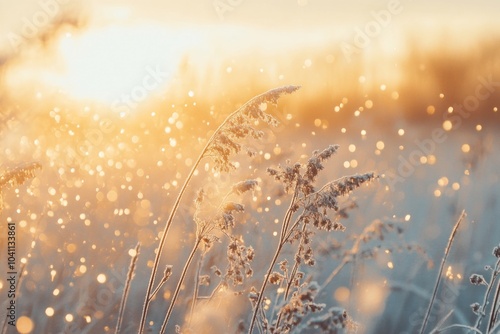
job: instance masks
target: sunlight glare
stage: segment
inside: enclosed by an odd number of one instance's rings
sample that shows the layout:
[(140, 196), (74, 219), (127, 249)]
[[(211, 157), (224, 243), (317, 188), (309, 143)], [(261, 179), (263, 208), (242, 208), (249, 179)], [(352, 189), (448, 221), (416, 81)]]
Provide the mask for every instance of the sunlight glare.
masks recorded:
[(113, 27), (91, 30), (79, 35), (66, 35), (61, 37), (58, 50), (62, 58), (63, 70), (61, 74), (53, 77), (53, 83), (74, 97), (104, 102), (111, 102), (124, 96), (133, 94), (134, 89), (142, 88), (147, 93), (157, 90), (168, 83), (179, 63), (181, 56), (186, 50), (186, 39), (180, 36), (171, 34), (164, 28), (152, 25), (131, 27)]

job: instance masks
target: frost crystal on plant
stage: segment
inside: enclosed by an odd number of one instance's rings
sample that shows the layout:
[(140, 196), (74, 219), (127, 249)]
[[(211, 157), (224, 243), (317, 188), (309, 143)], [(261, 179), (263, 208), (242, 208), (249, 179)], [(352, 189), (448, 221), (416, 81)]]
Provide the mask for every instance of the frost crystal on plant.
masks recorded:
[(256, 180), (247, 180), (239, 182), (233, 186), (232, 191), (234, 193), (238, 195), (248, 191), (254, 190), (258, 183)]
[(286, 86), (271, 90), (254, 98), (240, 108), (230, 116), (226, 120), (217, 130), (208, 145), (204, 155), (212, 158), (215, 164), (214, 169), (220, 171), (228, 171), (236, 168), (230, 160), (231, 155), (241, 152), (242, 146), (238, 141), (248, 137), (258, 139), (262, 137), (263, 133), (254, 127), (256, 121), (261, 121), (272, 126), (276, 126), (280, 123), (270, 114), (265, 112), (261, 106), (264, 103), (270, 103), (275, 105), (280, 97), (285, 94), (290, 94), (300, 88), (296, 86)]
[(353, 321), (348, 315), (346, 310), (338, 307), (331, 307), (326, 314), (319, 316), (309, 321), (308, 325), (314, 328), (320, 329), (322, 333), (329, 334), (335, 334), (339, 333), (339, 329), (346, 329), (352, 333), (357, 331), (359, 325)]
[(233, 286), (235, 286), (243, 284), (245, 278), (251, 277), (253, 274), (253, 270), (251, 267), (251, 262), (253, 261), (255, 254), (253, 247), (249, 246), (250, 247), (245, 246), (242, 236), (238, 237), (231, 237), (231, 241), (228, 246), (227, 251), (228, 267), (225, 275), (225, 279), (233, 281)]
[(493, 256), (497, 257), (495, 258), (500, 258), (500, 245), (495, 247), (494, 248), (492, 252)]
[(469, 279), (471, 284), (476, 285), (487, 285), (487, 284), (483, 276), (478, 274), (472, 274)]
[(298, 291), (294, 292), (289, 302), (285, 305), (281, 307), (279, 317), (283, 322), (283, 324), (276, 324), (280, 327), (275, 328), (273, 332), (278, 333), (289, 332), (296, 328), (308, 314), (318, 312), (324, 309), (325, 304), (314, 303), (314, 299), (317, 294), (319, 287), (316, 282), (312, 282), (301, 287)]

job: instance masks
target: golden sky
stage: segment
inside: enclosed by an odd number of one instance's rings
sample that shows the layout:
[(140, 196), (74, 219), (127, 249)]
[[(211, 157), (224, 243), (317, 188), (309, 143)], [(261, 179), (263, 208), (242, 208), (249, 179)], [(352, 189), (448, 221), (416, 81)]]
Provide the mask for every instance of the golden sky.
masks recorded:
[(348, 4), (344, 1), (318, 0), (276, 1), (219, 0), (155, 1), (87, 1), (65, 0), (18, 1), (0, 4), (0, 44), (4, 50), (9, 47), (9, 33), (21, 34), (27, 20), (31, 22), (38, 19), (40, 23), (40, 30), (46, 28), (43, 16), (44, 11), (54, 21), (62, 18), (68, 12), (93, 26), (114, 24), (121, 25), (130, 25), (142, 23), (154, 23), (174, 27), (207, 31), (206, 26), (216, 27), (228, 34), (231, 29), (237, 27), (256, 28), (272, 31), (308, 35), (302, 41), (310, 38), (332, 40), (343, 37), (347, 39), (357, 26), (361, 28), (374, 19), (373, 13), (381, 12), (392, 6), (400, 8), (398, 14), (391, 15), (388, 26), (384, 27), (384, 36), (409, 31), (427, 34), (429, 39), (438, 34), (440, 29), (447, 29), (463, 33), (475, 32), (479, 29), (498, 29), (497, 17), (500, 7), (499, 2), (486, 0), (473, 2), (465, 1), (412, 1), (408, 0), (386, 1), (360, 1)]
[[(476, 79), (454, 77), (461, 73), (490, 73), (498, 71), (489, 65), (494, 58), (499, 25), (496, 16), (500, 7), (498, 1), (443, 1), (439, 2), (402, 0), (345, 2), (320, 0), (274, 1), (224, 0), (151, 1), (102, 1), (40, 0), (16, 2), (0, 5), (0, 55), (6, 63), (0, 74), (10, 91), (19, 98), (32, 86), (36, 95), (40, 87), (60, 89), (74, 97), (112, 103), (124, 92), (128, 91), (152, 71), (161, 72), (159, 90), (168, 86), (185, 94), (192, 90), (199, 99), (202, 89), (205, 96), (222, 95), (233, 89), (249, 86), (254, 92), (285, 84), (305, 85), (304, 95), (334, 91), (338, 94), (332, 101), (341, 100), (345, 91), (374, 89), (386, 84), (396, 91), (412, 79), (412, 90), (420, 85), (412, 75), (414, 68), (424, 71), (435, 80), (451, 79), (446, 86), (454, 90), (458, 79)], [(466, 93), (469, 88), (457, 87)]]

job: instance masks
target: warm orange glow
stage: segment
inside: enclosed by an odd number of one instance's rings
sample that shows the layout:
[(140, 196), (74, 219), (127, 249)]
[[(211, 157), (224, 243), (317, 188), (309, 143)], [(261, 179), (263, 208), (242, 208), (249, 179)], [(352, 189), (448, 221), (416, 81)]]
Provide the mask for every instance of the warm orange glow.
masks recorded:
[(34, 328), (34, 324), (32, 320), (28, 317), (24, 316), (21, 316), (17, 321), (16, 325), (16, 329), (17, 329), (19, 333), (27, 334), (32, 332)]
[[(436, 329), (438, 316), (452, 310), (471, 316), (468, 304), (460, 303), (473, 267), (488, 280), (481, 266), (494, 263), (487, 248), (496, 246), (495, 199), (498, 195), (500, 72), (500, 36), (493, 9), (485, 6), (391, 1), (348, 5), (340, 1), (257, 2), (236, 0), (204, 1), (197, 6), (181, 1), (124, 2), (37, 0), (32, 8), (14, 1), (2, 13), (0, 47), (0, 212), (7, 223), (0, 228), (2, 242), (15, 225), (17, 247), (15, 257), (2, 250), (0, 263), (15, 262), (16, 277), (0, 277), (0, 292), (4, 297), (14, 285), (18, 333), (66, 332), (72, 329), (101, 333), (137, 331), (143, 306), (149, 305), (143, 332), (159, 332), (168, 306), (174, 311), (165, 331), (201, 334), (247, 332), (252, 311), (257, 309), (254, 333), (275, 324), (274, 332), (316, 332), (343, 327), (348, 331), (359, 322), (360, 329), (415, 332), (428, 302), (418, 291), (431, 291), (436, 277), (443, 279), (430, 317)], [(474, 242), (469, 242), (468, 231), (457, 233), (443, 272), (424, 269), (440, 261), (454, 219), (463, 206), (471, 212), (460, 229), (474, 228)], [(24, 161), (44, 167), (22, 185), (12, 186), (8, 180)], [(372, 172), (377, 181), (357, 189), (366, 172)], [(469, 287), (477, 302), (482, 300), (483, 288)], [(12, 46), (12, 34), (19, 34), (17, 47)], [(400, 307), (407, 298), (412, 298), (410, 307)], [(22, 172), (12, 181), (30, 176)], [(292, 92), (277, 99), (277, 92)], [(297, 328), (287, 327), (301, 319)]]
[(338, 288), (337, 288), (334, 293), (334, 298), (339, 302), (346, 302), (349, 300), (350, 292), (350, 290), (346, 287), (342, 286)]
[[(92, 30), (78, 36), (66, 35), (61, 38), (59, 44), (59, 51), (64, 63), (64, 69), (62, 75), (54, 78), (54, 82), (75, 97), (102, 100), (110, 102), (122, 94), (134, 94), (133, 89), (137, 90), (133, 98), (140, 99), (145, 95), (167, 83), (179, 61), (183, 46), (163, 28), (152, 26), (141, 26), (137, 27), (116, 27)], [(143, 87), (134, 87), (141, 83)], [(165, 43), (156, 43), (160, 40)]]
[(385, 306), (385, 299), (387, 294), (387, 290), (382, 285), (375, 282), (365, 282), (360, 285), (357, 298), (359, 307), (361, 311), (367, 314), (376, 314), (382, 312)]
[[(20, 59), (10, 65), (4, 79), (7, 84), (16, 94), (21, 94), (20, 90), (32, 86), (43, 86), (45, 91), (38, 91), (34, 96), (39, 99), (45, 98), (47, 91), (56, 91), (74, 99), (103, 103), (115, 111), (131, 111), (144, 102), (165, 92), (165, 88), (170, 84), (179, 66), (180, 61), (190, 47), (197, 44), (198, 35), (185, 31), (181, 33), (170, 31), (167, 27), (153, 24), (140, 25), (96, 27), (74, 32), (70, 30), (53, 37), (54, 41), (53, 45), (35, 58)], [(193, 97), (194, 91), (188, 96)]]

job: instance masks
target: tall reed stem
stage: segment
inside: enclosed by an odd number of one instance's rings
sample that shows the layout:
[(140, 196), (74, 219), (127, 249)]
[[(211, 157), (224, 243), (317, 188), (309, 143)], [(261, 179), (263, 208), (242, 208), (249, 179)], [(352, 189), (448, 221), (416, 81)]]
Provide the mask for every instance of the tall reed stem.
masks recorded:
[(188, 322), (188, 326), (190, 326), (193, 317), (197, 302), (199, 293), (200, 279), (201, 272), (202, 266), (206, 252), (206, 249), (201, 255), (201, 257), (198, 263), (198, 266), (196, 270), (196, 274), (195, 278), (193, 295), (190, 309), (190, 313)]
[(259, 308), (263, 298), (265, 289), (267, 286), (268, 280), (271, 274), (279, 256), (281, 252), (283, 244), (280, 242), (279, 246), (277, 248), (263, 281), (261, 286), (256, 304), (254, 308), (253, 314), (248, 333), (252, 334), (256, 319)]
[(438, 291), (441, 281), (442, 273), (449, 253), (454, 239), (459, 226), (465, 217), (466, 215), (465, 210), (463, 210), (460, 215), (456, 223), (453, 228), (448, 241), (441, 263), (436, 281), (431, 299), (428, 307), (419, 333), (423, 334), (428, 322), (432, 307)]
[(262, 101), (262, 102), (266, 101), (266, 97), (268, 97), (272, 100), (276, 101), (282, 93), (290, 93), (298, 89), (300, 87), (292, 86), (282, 87), (270, 90), (251, 99), (227, 117), (218, 127), (207, 142), (193, 166), (180, 190), (178, 195), (172, 207), (171, 211), (164, 228), (155, 257), (145, 296), (138, 333), (142, 334), (144, 331), (147, 315), (152, 298), (151, 295), (153, 288), (164, 246), (174, 218), (183, 196), (195, 172), (214, 140), (227, 123), (234, 117), (247, 108)]
[(497, 318), (497, 314), (499, 310), (500, 304), (500, 279), (497, 284), (495, 295), (492, 305), (492, 308), (489, 321), (488, 328), (488, 333), (492, 332), (492, 330), (494, 326), (498, 319)]
[[(296, 275), (300, 264), (296, 259), (288, 280), (284, 294), (284, 298), (283, 300), (285, 304), (288, 299), (289, 295), (292, 286), (295, 279), (295, 275)], [(276, 328), (280, 328), (279, 327), (282, 317), (283, 312), (279, 312), (278, 317), (276, 321)], [(307, 225), (303, 223), (302, 234), (305, 230)]]
[[(191, 170), (182, 187), (173, 206), (161, 238), (158, 249), (156, 253), (151, 275), (149, 280), (146, 294), (143, 308), (141, 316), (140, 324), (138, 333), (142, 334), (144, 330), (147, 314), (151, 300), (150, 296), (153, 289), (154, 283), (158, 269), (160, 260), (163, 250), (166, 239), (181, 200), (186, 189), (194, 173), (200, 162), (203, 157), (203, 152), (198, 158), (198, 159)], [(208, 147), (208, 143), (203, 151), (204, 153)]]
[(135, 248), (135, 255), (131, 259), (123, 292), (120, 305), (115, 333), (116, 334), (120, 333), (121, 328), (123, 320), (124, 313), (128, 296), (130, 290), (131, 282), (133, 278), (138, 257), (140, 249), (140, 242), (138, 242)]
[(280, 235), (279, 243), (263, 281), (262, 285), (259, 292), (257, 301), (254, 308), (252, 317), (249, 329), (248, 334), (252, 334), (255, 323), (260, 306), (264, 295), (265, 289), (267, 286), (268, 280), (271, 274), (279, 256), (284, 245), (286, 241), (287, 229), (290, 224), (291, 219), (293, 215), (293, 207), (295, 203), (298, 196), (298, 183), (297, 181), (294, 191), (293, 196), (284, 218)]
[[(481, 324), (483, 318), (486, 315), (485, 310), (488, 304), (488, 303), (493, 286), (498, 277), (500, 273), (500, 260), (498, 260), (495, 265), (493, 269), (492, 267), (492, 272), (490, 280), (488, 283), (486, 292), (485, 293), (483, 298), (483, 302), (479, 310), (478, 316), (474, 327), (479, 329), (479, 327)], [(487, 333), (489, 333), (490, 325), (491, 325), (489, 322), (487, 329)], [(495, 305), (493, 305), (492, 312), (494, 311)]]
[(166, 327), (168, 323), (175, 305), (178, 296), (185, 278), (188, 270), (197, 251), (202, 239), (201, 238), (197, 238), (196, 242), (185, 264), (178, 282), (168, 309), (163, 323), (159, 333), (165, 333)]

